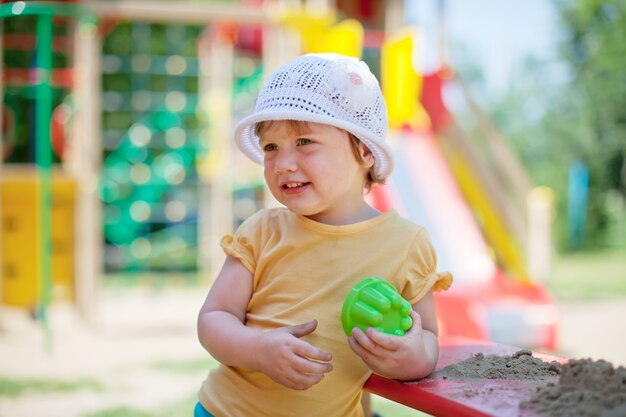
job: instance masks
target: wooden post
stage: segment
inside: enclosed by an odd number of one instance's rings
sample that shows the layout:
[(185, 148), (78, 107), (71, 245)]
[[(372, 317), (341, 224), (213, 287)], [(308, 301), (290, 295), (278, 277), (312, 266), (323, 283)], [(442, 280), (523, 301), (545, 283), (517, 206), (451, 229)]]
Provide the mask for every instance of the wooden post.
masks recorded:
[(97, 293), (102, 277), (102, 217), (98, 186), (101, 164), (101, 39), (95, 22), (86, 18), (76, 25), (75, 42), (76, 106), (77, 110), (72, 135), (72, 148), (71, 158), (67, 166), (77, 181), (75, 229), (76, 227), (75, 252), (75, 284), (77, 308), (81, 315), (88, 321), (94, 322), (97, 311)]
[(527, 260), (529, 275), (539, 282), (546, 283), (550, 274), (553, 249), (552, 246), (552, 227), (554, 194), (548, 187), (535, 187), (528, 195), (528, 253)]
[(199, 253), (203, 273), (209, 276), (211, 281), (215, 278), (224, 259), (224, 255), (219, 245), (220, 238), (225, 234), (232, 233), (233, 221), (232, 175), (234, 167), (231, 162), (231, 131), (232, 127), (231, 106), (231, 94), (233, 83), (234, 48), (228, 39), (224, 39), (214, 32), (210, 32), (210, 36), (203, 41), (199, 52), (200, 58), (200, 89), (202, 96), (203, 109), (209, 122), (207, 137), (210, 154), (204, 168), (203, 183), (201, 187), (201, 199), (203, 208), (208, 204), (205, 210), (200, 210), (199, 219), (201, 234)]
[(385, 3), (385, 9), (384, 30), (386, 34), (390, 34), (394, 32), (398, 29), (404, 27), (406, 23), (404, 17), (404, 4), (403, 0), (387, 0)]
[(270, 22), (266, 9), (233, 4), (225, 4), (217, 3), (176, 1), (168, 2), (157, 0), (116, 0), (87, 3), (86, 5), (96, 17), (124, 20), (137, 20), (153, 22), (199, 24), (205, 24), (216, 21), (226, 21), (236, 23), (258, 24)]
[[(263, 26), (263, 37), (262, 52), (264, 79), (266, 78), (280, 67), (298, 56), (301, 50), (301, 44), (300, 39), (291, 32), (292, 29), (275, 23), (269, 23)], [(265, 183), (263, 190), (263, 203), (264, 207), (276, 207), (281, 205), (274, 197)]]
[[(198, 177), (199, 181), (198, 192), (198, 239), (197, 262), (200, 277), (212, 282), (214, 278), (215, 268), (212, 269), (213, 259), (211, 259), (212, 253), (212, 245), (217, 243), (211, 241), (211, 195), (210, 191), (211, 173), (211, 166), (210, 155), (206, 155), (204, 160), (198, 166)], [(211, 58), (210, 54), (211, 42), (211, 27), (207, 26), (203, 30), (198, 39), (198, 75), (199, 111), (202, 115), (201, 119), (203, 124), (199, 140), (205, 149), (211, 150), (210, 109), (209, 103), (210, 97), (210, 80)]]

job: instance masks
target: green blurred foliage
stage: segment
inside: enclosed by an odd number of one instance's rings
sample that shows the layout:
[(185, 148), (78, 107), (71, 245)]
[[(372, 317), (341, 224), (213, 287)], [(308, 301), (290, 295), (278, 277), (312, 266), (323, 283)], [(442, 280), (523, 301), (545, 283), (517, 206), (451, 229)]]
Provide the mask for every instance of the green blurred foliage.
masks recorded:
[(489, 105), (491, 115), (520, 156), (535, 183), (549, 186), (555, 191), (557, 202), (555, 222), (556, 242), (560, 250), (568, 250), (567, 219), (568, 168), (573, 161), (583, 161), (589, 169), (590, 182), (585, 241), (581, 249), (598, 249), (610, 247), (626, 247), (626, 74), (626, 3), (622, 0), (572, 0), (554, 3), (559, 17), (560, 37), (557, 60), (545, 62), (529, 56), (518, 71), (507, 93)]
[(28, 393), (57, 393), (61, 392), (66, 393), (81, 390), (87, 390), (102, 391), (104, 386), (97, 381), (92, 379), (64, 380), (42, 379), (26, 379), (22, 378), (18, 379), (8, 378), (3, 378), (0, 378), (0, 398), (13, 398)]
[(626, 2), (619, 0), (581, 0), (560, 5), (562, 29), (566, 37), (561, 47), (561, 54), (569, 65), (574, 81), (568, 90), (579, 103), (574, 113), (580, 118), (588, 138), (578, 150), (582, 159), (588, 164), (590, 172), (590, 189), (588, 226), (592, 243), (601, 244), (606, 241), (616, 220), (615, 215), (625, 216), (623, 212), (614, 213), (613, 200), (617, 197), (626, 198), (626, 78), (623, 71), (626, 61)]

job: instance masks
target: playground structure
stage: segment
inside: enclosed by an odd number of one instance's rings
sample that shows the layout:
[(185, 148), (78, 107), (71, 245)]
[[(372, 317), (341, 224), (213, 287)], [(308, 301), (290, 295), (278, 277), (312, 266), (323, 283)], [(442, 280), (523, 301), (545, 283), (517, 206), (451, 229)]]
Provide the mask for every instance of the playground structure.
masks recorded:
[[(11, 205), (18, 201), (1, 194), (3, 284), (0, 294), (6, 305), (27, 286), (31, 294), (13, 304), (45, 310), (51, 300), (55, 275), (51, 246), (54, 221), (51, 137), (59, 134), (59, 125), (53, 123), (52, 86), (62, 86), (68, 91), (56, 97), (58, 113), (65, 111), (65, 140), (58, 174), (74, 185), (69, 197), (74, 226), (69, 244), (74, 243), (72, 277), (59, 279), (85, 317), (93, 316), (97, 290), (105, 267), (112, 271), (160, 270), (174, 273), (191, 265), (199, 269), (203, 278), (210, 279), (223, 256), (215, 242), (256, 209), (274, 203), (263, 187), (259, 169), (231, 150), (230, 131), (235, 119), (251, 110), (262, 77), (301, 52), (338, 52), (362, 57), (379, 76), (388, 103), (391, 129), (390, 142), (396, 153), (397, 169), (387, 186), (373, 189), (371, 200), (381, 210), (394, 208), (429, 229), (440, 256), (440, 268), (452, 270), (456, 281), (451, 291), (437, 296), (443, 332), (532, 347), (555, 348), (556, 313), (552, 300), (542, 286), (549, 252), (549, 204), (533, 190), (518, 162), (485, 121), (500, 170), (495, 176), (468, 136), (453, 121), (440, 96), (446, 71), (425, 76), (414, 71), (416, 30), (403, 28), (402, 1), (390, 1), (355, 18), (339, 21), (337, 11), (323, 2), (309, 1), (293, 10), (276, 1), (276, 8), (262, 9), (254, 1), (231, 4), (116, 1), (72, 4), (19, 2), (0, 5), (5, 20), (37, 16), (37, 78), (20, 82), (39, 91), (32, 99), (36, 104), (37, 227), (29, 231), (39, 245), (33, 256), (33, 243), (11, 243), (7, 238), (7, 213), (28, 216)], [(63, 16), (71, 21), (66, 38), (72, 46), (73, 63), (66, 70), (54, 69), (50, 58), (57, 38), (52, 35), (53, 16)], [(32, 269), (19, 275), (30, 283), (8, 288), (7, 266), (13, 245), (19, 245), (20, 262), (37, 268), (39, 279), (32, 281)], [(167, 45), (150, 45), (152, 31), (167, 31)], [(0, 163), (3, 184), (15, 176), (15, 166)], [(3, 34), (5, 52), (17, 37)], [(5, 92), (16, 81), (5, 75), (2, 85)], [(344, 15), (356, 7), (344, 1)], [(193, 39), (192, 47), (184, 47), (185, 39)], [(492, 180), (496, 178), (508, 180), (508, 186)], [(22, 194), (22, 187), (8, 192)]]

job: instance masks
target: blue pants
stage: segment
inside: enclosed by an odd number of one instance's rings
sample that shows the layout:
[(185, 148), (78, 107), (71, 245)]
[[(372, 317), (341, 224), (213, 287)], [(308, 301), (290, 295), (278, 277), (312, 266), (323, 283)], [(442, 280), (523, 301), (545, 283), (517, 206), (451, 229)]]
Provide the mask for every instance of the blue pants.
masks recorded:
[(205, 410), (203, 406), (198, 402), (197, 402), (194, 409), (194, 417), (214, 417), (212, 414)]

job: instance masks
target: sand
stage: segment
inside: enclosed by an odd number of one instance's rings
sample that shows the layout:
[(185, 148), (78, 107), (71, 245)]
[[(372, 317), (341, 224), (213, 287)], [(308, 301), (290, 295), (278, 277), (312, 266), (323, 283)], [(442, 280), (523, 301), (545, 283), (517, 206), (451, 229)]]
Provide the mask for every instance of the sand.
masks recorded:
[[(529, 399), (520, 403), (520, 411), (528, 410), (542, 416), (551, 417), (626, 417), (626, 368), (620, 366), (616, 368), (610, 362), (603, 360), (573, 359), (564, 364), (556, 362), (545, 362), (533, 356), (530, 350), (520, 350), (509, 356), (502, 355), (486, 355), (479, 352), (464, 360), (441, 369), (442, 378), (461, 379), (479, 378), (490, 379), (542, 380), (558, 376), (558, 382), (547, 382), (537, 388), (537, 392), (531, 395)], [(463, 393), (467, 397), (479, 395), (470, 389)]]
[(621, 366), (616, 368), (610, 363), (604, 360), (574, 359), (562, 366), (558, 384), (549, 383), (545, 386), (538, 388), (537, 392), (527, 401), (520, 403), (520, 409), (531, 409), (543, 415), (553, 417), (611, 417), (626, 416), (626, 369)]
[(546, 377), (559, 375), (561, 364), (555, 361), (549, 363), (532, 356), (531, 350), (520, 350), (511, 355), (485, 355), (480, 352), (465, 360), (448, 366), (442, 369), (441, 373), (444, 379), (449, 378), (459, 379), (468, 378), (505, 379), (543, 379)]

